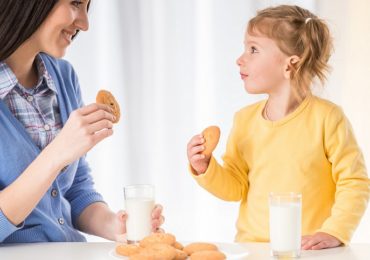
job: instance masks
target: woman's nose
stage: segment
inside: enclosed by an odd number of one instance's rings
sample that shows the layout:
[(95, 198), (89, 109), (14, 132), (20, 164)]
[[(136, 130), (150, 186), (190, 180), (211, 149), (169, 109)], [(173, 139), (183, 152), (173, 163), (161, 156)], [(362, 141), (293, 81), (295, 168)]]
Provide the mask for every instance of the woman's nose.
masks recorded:
[(87, 31), (89, 28), (89, 23), (88, 16), (86, 11), (80, 13), (74, 22), (74, 25), (79, 29), (77, 30)]

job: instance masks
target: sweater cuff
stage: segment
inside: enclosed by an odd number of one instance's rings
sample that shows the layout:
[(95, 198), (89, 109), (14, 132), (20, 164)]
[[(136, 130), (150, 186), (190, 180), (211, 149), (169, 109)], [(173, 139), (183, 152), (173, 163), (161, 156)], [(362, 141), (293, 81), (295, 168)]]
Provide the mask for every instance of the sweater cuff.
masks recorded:
[(97, 192), (94, 191), (83, 195), (76, 199), (71, 203), (72, 215), (72, 221), (74, 226), (76, 227), (77, 221), (84, 209), (93, 203), (97, 202), (101, 202), (105, 203), (102, 196)]
[(0, 243), (4, 241), (7, 237), (16, 231), (22, 228), (23, 228), (24, 224), (24, 222), (23, 222), (17, 226), (16, 226), (8, 220), (8, 219), (3, 213), (1, 209), (0, 211)]
[(189, 170), (193, 177), (197, 182), (203, 186), (210, 182), (213, 178), (215, 170), (216, 166), (217, 168), (217, 163), (214, 157), (212, 155), (207, 169), (204, 173), (198, 175), (189, 163)]
[(339, 232), (325, 228), (321, 228), (321, 229), (315, 231), (317, 232), (321, 232), (326, 233), (330, 235), (335, 237), (336, 238), (345, 245), (347, 246), (350, 242), (350, 238), (347, 237), (349, 236), (345, 236)]

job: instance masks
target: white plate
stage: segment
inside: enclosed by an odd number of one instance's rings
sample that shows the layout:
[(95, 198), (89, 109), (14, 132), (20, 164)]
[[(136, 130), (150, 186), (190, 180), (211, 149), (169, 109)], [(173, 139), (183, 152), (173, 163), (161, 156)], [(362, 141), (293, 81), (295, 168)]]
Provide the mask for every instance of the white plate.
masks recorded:
[[(249, 255), (249, 253), (246, 248), (238, 244), (226, 243), (213, 243), (218, 246), (219, 250), (225, 254), (228, 260), (235, 260), (242, 259)], [(110, 256), (115, 259), (119, 260), (130, 259), (127, 257), (121, 256), (117, 254), (116, 255), (115, 249), (112, 249), (109, 253)], [(190, 243), (184, 243), (184, 245), (185, 245)]]

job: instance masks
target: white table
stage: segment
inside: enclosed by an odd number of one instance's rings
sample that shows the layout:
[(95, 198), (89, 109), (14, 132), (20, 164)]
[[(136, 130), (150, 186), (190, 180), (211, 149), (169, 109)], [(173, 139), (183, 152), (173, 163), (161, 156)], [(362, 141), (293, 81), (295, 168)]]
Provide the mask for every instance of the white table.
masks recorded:
[[(101, 243), (44, 243), (24, 244), (0, 245), (0, 259), (3, 260), (85, 260), (99, 260), (120, 259), (112, 255), (116, 244), (112, 242), (103, 242)], [(309, 260), (313, 259), (318, 260), (370, 260), (370, 245), (366, 244), (353, 244), (349, 246), (316, 251), (303, 251), (300, 259)], [(270, 255), (269, 243), (256, 243), (234, 244), (225, 244), (219, 243), (220, 249), (230, 250), (230, 248), (237, 247), (239, 251), (249, 252), (249, 255), (241, 258), (230, 258), (233, 259), (241, 259), (254, 260), (273, 259)]]

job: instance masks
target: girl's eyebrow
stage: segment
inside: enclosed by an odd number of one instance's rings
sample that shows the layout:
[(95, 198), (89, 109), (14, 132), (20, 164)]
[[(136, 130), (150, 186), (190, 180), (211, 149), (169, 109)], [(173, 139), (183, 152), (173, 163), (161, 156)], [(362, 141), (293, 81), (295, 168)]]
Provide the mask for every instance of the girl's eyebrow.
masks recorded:
[(245, 44), (247, 44), (252, 45), (250, 44), (255, 45), (261, 46), (258, 42), (254, 41), (246, 41)]

